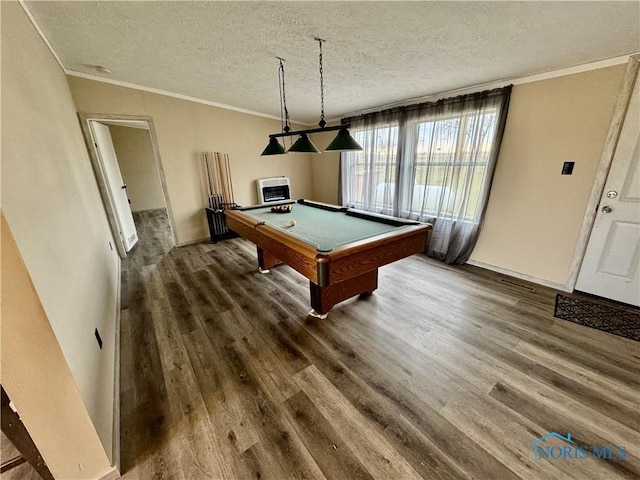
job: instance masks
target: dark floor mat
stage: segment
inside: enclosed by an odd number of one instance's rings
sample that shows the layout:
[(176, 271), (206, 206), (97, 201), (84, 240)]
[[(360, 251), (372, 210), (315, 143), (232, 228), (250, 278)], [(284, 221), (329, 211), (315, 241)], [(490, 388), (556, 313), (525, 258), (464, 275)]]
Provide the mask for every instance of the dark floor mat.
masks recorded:
[(557, 294), (554, 316), (558, 318), (600, 330), (640, 342), (640, 311), (631, 307), (626, 308), (622, 306), (613, 305), (587, 299), (573, 297)]

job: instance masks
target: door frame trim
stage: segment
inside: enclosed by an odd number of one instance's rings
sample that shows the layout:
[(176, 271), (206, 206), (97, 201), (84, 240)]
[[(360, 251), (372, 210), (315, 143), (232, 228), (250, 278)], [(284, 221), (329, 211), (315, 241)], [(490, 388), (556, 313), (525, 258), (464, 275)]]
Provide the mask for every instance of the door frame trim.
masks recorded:
[(571, 264), (569, 275), (566, 285), (568, 291), (574, 291), (578, 276), (587, 248), (599, 204), (614, 156), (616, 148), (630, 101), (636, 79), (640, 70), (640, 53), (629, 57), (622, 81), (613, 115), (605, 141), (589, 199)]
[(119, 234), (118, 225), (102, 172), (103, 168), (102, 162), (95, 146), (89, 122), (94, 121), (102, 123), (118, 122), (122, 126), (133, 125), (143, 122), (147, 124), (155, 159), (168, 216), (174, 246), (178, 244), (173, 212), (167, 188), (165, 175), (162, 161), (159, 150), (155, 127), (151, 116), (87, 113), (78, 112), (78, 116), (93, 168), (111, 229), (114, 242), (119, 255), (123, 260), (127, 255)]

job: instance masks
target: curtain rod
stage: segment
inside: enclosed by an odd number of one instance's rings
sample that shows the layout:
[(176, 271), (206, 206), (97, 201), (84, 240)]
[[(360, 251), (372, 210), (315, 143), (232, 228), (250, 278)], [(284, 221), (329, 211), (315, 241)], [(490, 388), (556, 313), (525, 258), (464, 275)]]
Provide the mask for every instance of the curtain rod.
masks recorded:
[(473, 97), (492, 96), (500, 94), (506, 89), (510, 89), (514, 86), (512, 84), (501, 87), (482, 91), (473, 92), (445, 98), (441, 98), (436, 100), (410, 104), (403, 103), (396, 106), (391, 106), (377, 110), (367, 111), (363, 113), (344, 117), (340, 120), (345, 124), (371, 115), (394, 113), (404, 111), (411, 111), (430, 106), (446, 104), (451, 104), (461, 102)]

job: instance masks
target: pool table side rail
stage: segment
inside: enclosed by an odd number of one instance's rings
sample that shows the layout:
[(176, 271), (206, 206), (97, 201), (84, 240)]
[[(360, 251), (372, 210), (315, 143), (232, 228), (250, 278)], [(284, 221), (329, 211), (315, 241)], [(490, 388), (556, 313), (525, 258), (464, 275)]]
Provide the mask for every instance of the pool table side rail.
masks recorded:
[(313, 282), (317, 282), (317, 263), (315, 259), (318, 252), (316, 247), (283, 232), (278, 229), (266, 224), (256, 226), (255, 218), (251, 217), (239, 210), (226, 210), (227, 227), (284, 262)]
[(398, 227), (400, 226), (421, 225), (422, 223), (418, 221), (393, 217), (388, 215), (351, 208), (345, 210), (346, 216), (350, 216), (374, 221)]
[(299, 199), (296, 203), (313, 207), (318, 208), (324, 210), (335, 212), (346, 212), (350, 209), (348, 207), (340, 206), (322, 202), (314, 201), (303, 199)]
[(428, 234), (432, 227), (431, 223), (411, 226), (399, 227), (393, 231), (384, 233), (338, 246), (330, 252), (318, 254), (316, 258), (319, 264), (328, 263), (328, 270), (319, 266), (318, 270), (322, 276), (328, 275), (328, 280), (319, 277), (319, 285), (336, 283), (388, 264), (417, 253), (423, 252), (427, 246)]
[(252, 210), (264, 209), (266, 207), (271, 207), (283, 205), (295, 205), (297, 202), (293, 200), (280, 200), (271, 202), (267, 205), (263, 204), (257, 205), (253, 205), (242, 207), (237, 207), (232, 210), (245, 211), (249, 212)]

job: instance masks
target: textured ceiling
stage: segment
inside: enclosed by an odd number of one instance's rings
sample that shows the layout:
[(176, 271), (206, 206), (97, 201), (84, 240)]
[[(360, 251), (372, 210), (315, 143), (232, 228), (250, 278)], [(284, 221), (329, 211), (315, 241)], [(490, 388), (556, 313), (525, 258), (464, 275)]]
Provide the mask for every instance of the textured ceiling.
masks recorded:
[(113, 70), (108, 78), (259, 112), (279, 117), (279, 100), (276, 56), (285, 58), (286, 92), (291, 118), (308, 123), (317, 123), (319, 112), (318, 46), (313, 37), (325, 38), (324, 55), (326, 119), (356, 111), (479, 84), (554, 70), (640, 51), (640, 2), (181, 2), (26, 2), (27, 6), (67, 69), (101, 76), (89, 66), (101, 65)]

